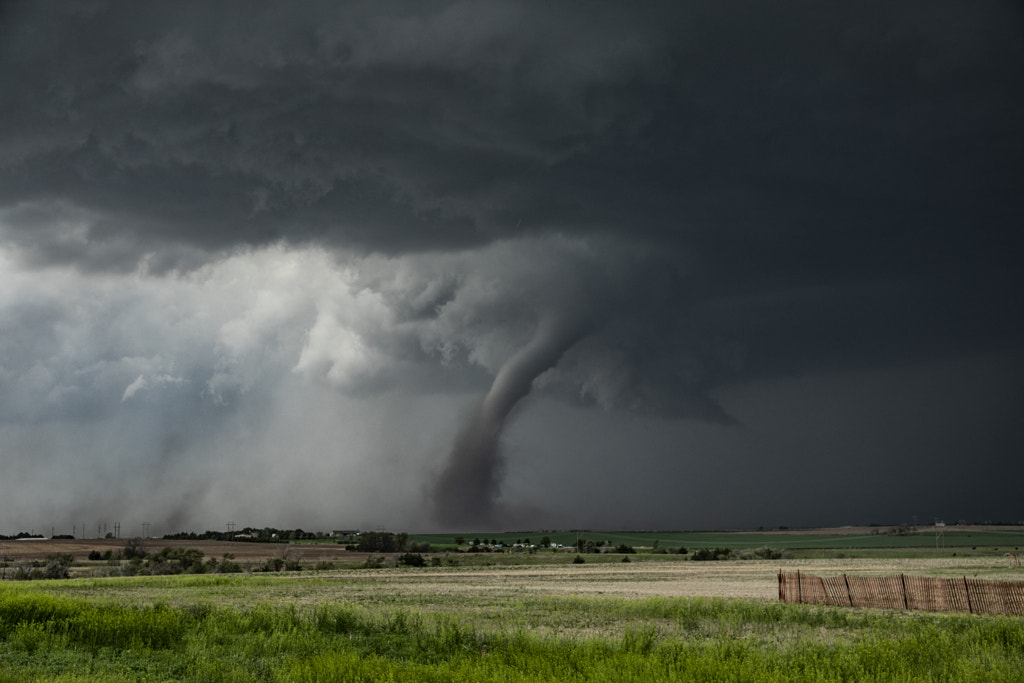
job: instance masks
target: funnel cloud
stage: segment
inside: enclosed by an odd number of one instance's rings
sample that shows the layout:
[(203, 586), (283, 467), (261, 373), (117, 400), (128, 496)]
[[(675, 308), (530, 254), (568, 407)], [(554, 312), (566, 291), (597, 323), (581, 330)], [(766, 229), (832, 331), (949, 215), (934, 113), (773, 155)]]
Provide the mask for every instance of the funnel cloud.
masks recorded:
[(435, 520), (445, 528), (487, 528), (499, 521), (495, 516), (495, 507), (500, 494), (503, 465), (500, 442), (505, 425), (516, 406), (529, 394), (533, 383), (540, 374), (553, 367), (584, 332), (582, 323), (550, 318), (541, 321), (532, 339), (501, 366), (487, 394), (470, 415), (456, 436), (447, 462), (434, 487), (433, 502)]

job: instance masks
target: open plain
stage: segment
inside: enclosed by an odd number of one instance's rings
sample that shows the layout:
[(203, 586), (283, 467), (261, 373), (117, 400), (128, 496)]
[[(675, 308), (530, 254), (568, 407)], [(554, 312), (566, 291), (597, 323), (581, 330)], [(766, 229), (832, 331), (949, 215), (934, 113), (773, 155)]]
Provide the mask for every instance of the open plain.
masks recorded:
[[(610, 553), (583, 555), (583, 564), (574, 564), (575, 553), (540, 552), (532, 554), (493, 553), (489, 554), (441, 553), (425, 555), (440, 566), (364, 568), (366, 560), (374, 556), (393, 566), (398, 554), (359, 553), (337, 544), (310, 545), (168, 540), (147, 540), (146, 550), (158, 553), (163, 547), (200, 549), (207, 558), (220, 558), (228, 553), (245, 570), (255, 572), (269, 559), (286, 557), (300, 561), (304, 571), (262, 574), (269, 583), (259, 592), (218, 593), (216, 583), (191, 585), (188, 590), (168, 592), (165, 588), (146, 589), (142, 581), (125, 595), (133, 601), (193, 602), (209, 590), (215, 602), (239, 603), (280, 599), (302, 603), (330, 600), (377, 603), (382, 600), (444, 611), (458, 597), (493, 600), (521, 598), (527, 596), (603, 596), (627, 598), (682, 597), (738, 598), (768, 601), (778, 600), (777, 572), (803, 571), (824, 576), (843, 574), (867, 576), (907, 575), (1015, 580), (1024, 579), (1024, 570), (1010, 557), (1000, 555), (926, 558), (856, 557), (821, 559), (738, 560), (695, 562), (685, 556), (644, 554), (626, 556)], [(117, 575), (118, 562), (91, 562), (86, 559), (91, 551), (116, 553), (124, 548), (125, 540), (52, 540), (0, 542), (0, 554), (10, 566), (45, 559), (50, 553), (67, 553), (76, 558), (70, 575), (99, 589), (107, 582), (109, 593), (121, 593), (125, 584), (107, 579)], [(74, 591), (74, 581), (65, 585)], [(317, 566), (334, 568), (313, 570)]]
[[(358, 680), (435, 681), (694, 680), (800, 681), (957, 680), (999, 681), (1024, 679), (1024, 622), (1017, 617), (793, 605), (778, 602), (777, 572), (803, 571), (819, 575), (907, 575), (1020, 580), (1024, 575), (1012, 559), (991, 551), (984, 555), (925, 557), (846, 557), (693, 561), (688, 554), (580, 554), (564, 551), (427, 553), (425, 567), (400, 566), (398, 554), (355, 553), (338, 544), (280, 544), (147, 540), (147, 552), (158, 554), (163, 547), (200, 549), (208, 559), (231, 554), (242, 572), (127, 577), (128, 560), (88, 560), (92, 551), (118, 553), (125, 541), (0, 541), (6, 571), (55, 553), (74, 556), (70, 580), (0, 581), (0, 682), (28, 680), (90, 681), (339, 681)], [(301, 561), (299, 571), (259, 571), (284, 556)]]

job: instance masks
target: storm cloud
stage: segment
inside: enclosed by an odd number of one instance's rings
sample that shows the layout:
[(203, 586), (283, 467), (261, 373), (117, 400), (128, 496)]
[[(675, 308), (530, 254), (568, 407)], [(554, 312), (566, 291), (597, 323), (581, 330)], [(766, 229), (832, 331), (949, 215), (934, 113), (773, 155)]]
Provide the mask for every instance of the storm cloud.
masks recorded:
[(7, 3), (0, 8), (0, 509), (0, 531), (150, 521), (157, 532), (238, 524), (312, 528), (681, 527), (1020, 519), (1013, 484), (1021, 475), (1024, 324), (1019, 313), (1024, 249), (1024, 13), (1015, 2), (872, 2), (843, 7), (804, 2), (694, 3), (663, 8), (493, 1), (431, 3)]

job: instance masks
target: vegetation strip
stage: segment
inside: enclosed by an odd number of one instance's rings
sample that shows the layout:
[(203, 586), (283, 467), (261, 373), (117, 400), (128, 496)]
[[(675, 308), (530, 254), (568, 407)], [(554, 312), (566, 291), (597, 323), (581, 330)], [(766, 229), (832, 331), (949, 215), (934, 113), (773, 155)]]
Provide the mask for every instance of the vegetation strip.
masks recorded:
[[(1024, 675), (1024, 620), (1003, 617), (825, 609), (813, 606), (720, 599), (667, 599), (626, 600), (601, 597), (549, 597), (487, 602), (485, 596), (464, 596), (454, 613), (433, 613), (415, 609), (330, 603), (265, 605), (237, 608), (201, 603), (170, 607), (161, 602), (143, 606), (105, 599), (101, 581), (80, 596), (46, 594), (66, 582), (7, 584), (0, 588), (0, 681), (43, 680), (82, 681), (116, 680), (303, 681), (391, 680), (403, 681), (728, 680), (762, 681), (973, 680), (1020, 680)], [(128, 585), (143, 589), (153, 581), (164, 591), (187, 590), (193, 576), (134, 579)], [(262, 584), (234, 575), (216, 579), (224, 589), (259, 592)]]

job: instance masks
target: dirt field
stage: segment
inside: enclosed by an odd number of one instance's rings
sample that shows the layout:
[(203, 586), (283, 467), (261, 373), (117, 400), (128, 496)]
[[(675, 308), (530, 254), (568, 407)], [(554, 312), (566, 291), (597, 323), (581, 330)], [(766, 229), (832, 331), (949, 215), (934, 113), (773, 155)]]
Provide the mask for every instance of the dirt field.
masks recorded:
[[(368, 555), (346, 551), (345, 546), (336, 544), (310, 545), (274, 543), (220, 542), (210, 541), (146, 539), (143, 546), (148, 553), (158, 552), (165, 547), (179, 547), (198, 548), (203, 551), (206, 557), (221, 558), (226, 553), (233, 553), (237, 562), (257, 561), (280, 556), (287, 551), (289, 557), (296, 558), (304, 562), (329, 561), (363, 561)], [(127, 541), (123, 539), (45, 540), (0, 541), (0, 557), (9, 558), (13, 562), (41, 560), (51, 553), (71, 553), (77, 561), (85, 561), (92, 550), (103, 553), (108, 550), (117, 553), (124, 549)]]

